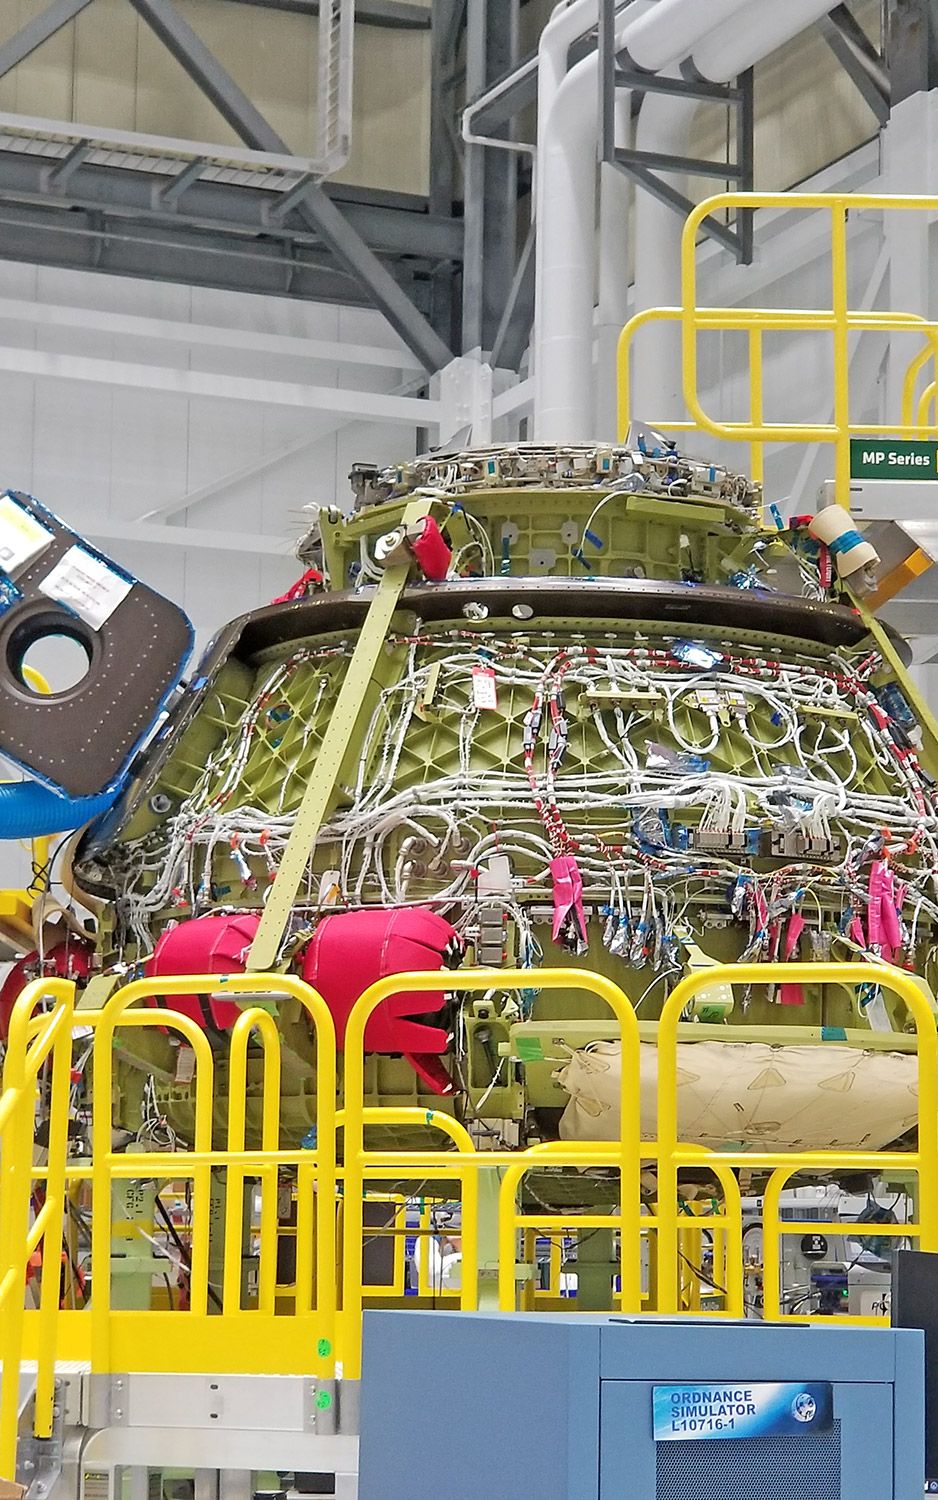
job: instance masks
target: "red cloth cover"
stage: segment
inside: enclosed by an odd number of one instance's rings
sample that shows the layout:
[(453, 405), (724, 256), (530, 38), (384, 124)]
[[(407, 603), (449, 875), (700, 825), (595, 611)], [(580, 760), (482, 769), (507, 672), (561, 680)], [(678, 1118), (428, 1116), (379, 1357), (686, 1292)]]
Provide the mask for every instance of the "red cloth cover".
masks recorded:
[[(247, 953), (256, 933), (260, 918), (256, 912), (239, 914), (211, 914), (184, 921), (162, 934), (144, 970), (148, 977), (167, 977), (179, 975), (242, 973), (245, 969)], [(233, 1028), (241, 1009), (236, 1002), (202, 995), (155, 996), (151, 1004), (177, 1010), (207, 1029), (209, 1025), (222, 1030)]]
[(40, 970), (38, 951), (28, 954), (12, 965), (0, 990), (0, 1041), (7, 1042), (10, 1016), (15, 1002), (22, 990), (32, 977), (59, 977), (80, 980), (87, 979), (91, 969), (92, 949), (82, 943), (80, 939), (70, 939), (55, 946), (46, 953), (43, 966)]
[[(302, 978), (321, 993), (334, 1018), (339, 1048), (343, 1048), (347, 1021), (357, 999), (377, 979), (408, 971), (434, 971), (442, 968), (446, 956), (459, 954), (462, 944), (450, 922), (425, 908), (359, 910), (326, 916), (319, 924), (303, 956)], [(446, 1031), (408, 1018), (439, 1010), (445, 1001), (443, 992), (404, 991), (381, 1002), (369, 1020), (365, 1032), (365, 1047), (368, 1052), (403, 1055), (436, 1093), (451, 1093), (453, 1084), (437, 1058), (448, 1049)]]

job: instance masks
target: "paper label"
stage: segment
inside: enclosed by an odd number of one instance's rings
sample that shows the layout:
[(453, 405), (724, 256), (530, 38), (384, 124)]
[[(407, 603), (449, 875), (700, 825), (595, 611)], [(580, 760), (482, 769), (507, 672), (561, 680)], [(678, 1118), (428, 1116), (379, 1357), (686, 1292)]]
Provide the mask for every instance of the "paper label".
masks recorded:
[(71, 610), (94, 629), (99, 630), (130, 592), (134, 584), (105, 563), (78, 545), (69, 549), (38, 586), (42, 592)]
[(478, 709), (497, 709), (497, 697), (496, 676), (494, 671), (491, 667), (477, 666), (472, 669), (472, 686), (473, 706)]
[(12, 574), (23, 568), (41, 554), (54, 541), (54, 534), (9, 495), (3, 495), (0, 499), (0, 567), (8, 574)]

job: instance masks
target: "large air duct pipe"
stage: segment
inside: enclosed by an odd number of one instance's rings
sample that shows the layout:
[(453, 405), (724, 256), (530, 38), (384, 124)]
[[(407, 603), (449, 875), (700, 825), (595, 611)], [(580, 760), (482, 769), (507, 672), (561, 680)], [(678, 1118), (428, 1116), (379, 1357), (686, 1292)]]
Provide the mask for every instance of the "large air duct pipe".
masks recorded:
[(573, 4), (556, 8), (541, 36), (538, 52), (538, 104), (537, 119), (534, 361), (534, 436), (573, 441), (589, 437), (592, 424), (592, 339), (596, 192), (595, 175), (597, 58), (587, 58), (567, 73), (568, 52), (572, 42), (599, 21), (599, 0), (574, 0)]
[[(544, 63), (543, 91), (539, 75), (539, 106), (536, 207), (537, 229), (536, 265), (534, 437), (563, 441), (588, 440), (595, 435), (592, 363), (595, 253), (598, 56), (594, 52), (557, 81), (572, 40), (598, 18), (598, 0), (575, 0), (574, 4), (554, 14), (543, 35), (539, 51)], [(668, 57), (657, 29), (643, 40), (670, 63), (680, 58), (711, 25), (710, 4), (718, 5), (722, 16), (730, 14), (731, 0), (710, 0), (706, 8), (690, 0), (633, 0), (626, 13), (627, 21), (616, 34), (616, 50), (628, 49), (633, 28), (666, 3), (675, 40)], [(676, 23), (685, 10), (696, 19), (693, 26), (689, 19)], [(752, 0), (732, 0), (735, 10)]]
[(732, 20), (707, 30), (702, 39), (691, 49), (693, 65), (702, 77), (712, 82), (727, 83), (793, 39), (836, 7), (830, 0), (788, 0), (781, 6), (774, 0), (750, 0)]
[(705, 13), (706, 29), (710, 30), (731, 19), (740, 10), (740, 0), (706, 0), (706, 5), (688, 4), (686, 0), (659, 0), (648, 13), (629, 23), (627, 48), (630, 59), (640, 69), (650, 72), (660, 72), (675, 60), (688, 56), (702, 35), (701, 12)]

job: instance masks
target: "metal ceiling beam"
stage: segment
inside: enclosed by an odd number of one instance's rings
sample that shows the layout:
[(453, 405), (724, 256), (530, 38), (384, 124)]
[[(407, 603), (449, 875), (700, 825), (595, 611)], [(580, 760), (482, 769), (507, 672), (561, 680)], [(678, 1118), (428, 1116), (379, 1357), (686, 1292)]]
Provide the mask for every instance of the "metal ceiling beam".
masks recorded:
[[(318, 183), (311, 183), (302, 202), (295, 208), (295, 213), (314, 230), (341, 265), (359, 281), (373, 302), (430, 372), (440, 369), (452, 358), (451, 351), (389, 272), (354, 229)], [(209, 49), (168, 0), (130, 0), (138, 12), (238, 135), (255, 150), (289, 154), (289, 147), (266, 120)]]
[(90, 520), (83, 523), (83, 534), (95, 541), (121, 541), (148, 546), (173, 546), (185, 549), (202, 549), (212, 552), (245, 553), (251, 555), (277, 557), (290, 562), (293, 552), (289, 541), (267, 534), (234, 532), (222, 527), (204, 529), (137, 522), (123, 522), (107, 519), (98, 521)]
[[(485, 104), (479, 108), (474, 107), (475, 101), (470, 101), (474, 133), (491, 135), (519, 113), (536, 102), (537, 88), (538, 53), (535, 49), (518, 62), (517, 66), (492, 79), (489, 85), (477, 95), (477, 99), (485, 98)], [(587, 32), (573, 43), (568, 51), (568, 67), (572, 67), (596, 49), (595, 34)], [(725, 92), (718, 84), (708, 86), (723, 97)], [(646, 80), (649, 75), (643, 73), (642, 78)]]
[[(267, 250), (276, 243), (281, 254), (289, 244), (312, 246), (320, 244), (319, 234), (292, 218), (288, 226), (274, 224), (268, 212), (272, 195), (233, 184), (199, 180), (194, 168), (187, 185), (180, 184), (179, 176), (169, 177), (83, 162), (67, 191), (49, 192), (50, 158), (0, 151), (0, 202), (13, 201), (62, 210), (64, 220), (72, 209), (141, 220), (170, 232), (178, 239), (188, 229), (200, 232), (265, 237)], [(333, 189), (343, 215), (376, 254), (407, 256), (428, 263), (462, 259), (462, 227), (460, 221), (376, 201), (352, 199), (345, 187)]]
[(91, 148), (86, 142), (80, 141), (74, 145), (65, 157), (60, 159), (57, 164), (48, 169), (47, 181), (49, 186), (54, 188), (58, 191), (64, 190), (68, 182), (88, 155)]
[(180, 345), (189, 349), (212, 348), (230, 350), (234, 356), (274, 355), (280, 358), (294, 358), (330, 365), (362, 365), (415, 374), (419, 367), (414, 357), (402, 348), (353, 344), (345, 341), (262, 332), (252, 329), (176, 320), (0, 296), (0, 322), (55, 329), (81, 329), (106, 335)]
[(174, 205), (202, 174), (207, 166), (207, 160), (200, 158), (196, 158), (183, 167), (171, 180), (167, 185), (157, 190), (158, 203), (165, 207)]
[(742, 174), (741, 169), (736, 163), (703, 159), (650, 151), (621, 149), (616, 151), (616, 159), (621, 163), (630, 163), (654, 170), (709, 177), (725, 181), (739, 179)]
[[(179, 233), (156, 225), (136, 223), (107, 217), (99, 211), (68, 208), (55, 212), (4, 202), (0, 191), (0, 258), (72, 269), (95, 270), (137, 278), (346, 305), (370, 305), (361, 285), (332, 261), (311, 251), (291, 255), (281, 242), (209, 231), (204, 233), (189, 229)], [(422, 289), (419, 282), (408, 283), (415, 295)]]
[[(429, 8), (402, 0), (357, 0), (355, 11), (355, 22), (380, 28), (412, 30), (428, 30), (431, 24)], [(238, 3), (281, 12), (317, 17), (320, 11), (320, 0), (226, 0), (229, 4)]]
[(48, 8), (33, 18), (9, 39), (0, 45), (0, 77), (4, 76), (77, 16), (90, 4), (92, 0), (56, 0)]
[(820, 23), (823, 36), (881, 125), (889, 119), (891, 95), (890, 79), (884, 61), (846, 5), (838, 4)]
[[(697, 206), (685, 195), (642, 165), (628, 159), (626, 153), (617, 153), (616, 163), (623, 172), (684, 218)], [(701, 228), (736, 256), (739, 251), (739, 240), (736, 233), (708, 214), (701, 222)]]

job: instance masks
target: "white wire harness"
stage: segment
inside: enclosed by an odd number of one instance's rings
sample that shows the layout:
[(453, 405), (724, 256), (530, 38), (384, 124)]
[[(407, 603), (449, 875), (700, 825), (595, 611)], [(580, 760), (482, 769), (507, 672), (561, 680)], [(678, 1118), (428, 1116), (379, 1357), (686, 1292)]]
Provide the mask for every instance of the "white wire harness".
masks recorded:
[[(617, 635), (566, 642), (460, 629), (393, 637), (387, 645), (402, 658), (401, 673), (380, 694), (361, 745), (356, 778), (318, 838), (297, 920), (307, 924), (328, 907), (430, 905), (471, 936), (483, 907), (499, 906), (514, 928), (516, 956), (532, 964), (540, 947), (533, 928), (550, 913), (552, 860), (572, 856), (580, 872), (592, 931), (631, 968), (680, 971), (678, 932), (722, 911), (739, 927), (741, 958), (776, 957), (785, 947), (787, 922), (800, 913), (811, 956), (824, 956), (835, 941), (873, 957), (914, 947), (921, 925), (938, 919), (938, 853), (935, 793), (908, 735), (884, 707), (874, 685), (882, 659), (768, 654), (763, 643), (730, 648), (665, 639), (629, 644)], [(224, 729), (218, 746), (175, 814), (155, 833), (113, 849), (123, 939), (145, 954), (165, 921), (227, 906), (260, 906), (282, 854), (350, 646), (307, 647), (262, 673), (248, 710)], [(887, 861), (901, 942), (869, 921), (871, 872)], [(496, 856), (509, 863), (510, 879), (494, 892), (486, 883), (486, 868)], [(480, 707), (475, 681), (480, 670), (494, 681), (497, 707)], [(245, 796), (249, 788), (273, 788), (262, 804)]]

